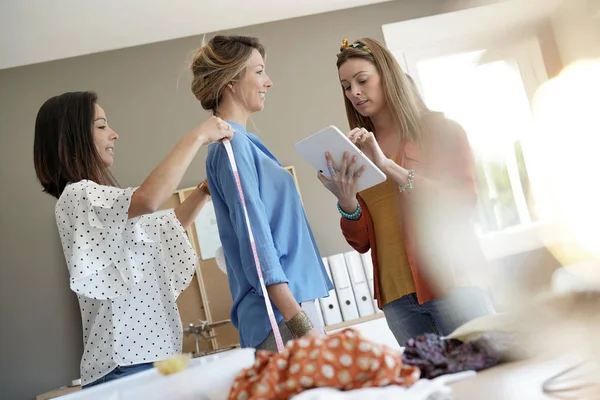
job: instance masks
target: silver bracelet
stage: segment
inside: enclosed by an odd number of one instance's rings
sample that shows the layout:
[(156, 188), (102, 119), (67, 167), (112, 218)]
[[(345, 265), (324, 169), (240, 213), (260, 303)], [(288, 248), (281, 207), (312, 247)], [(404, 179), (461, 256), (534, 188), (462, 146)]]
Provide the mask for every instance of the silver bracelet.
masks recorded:
[(413, 188), (413, 186), (415, 175), (416, 174), (414, 170), (410, 169), (408, 171), (408, 176), (407, 183), (403, 185), (400, 186), (399, 191), (402, 192)]

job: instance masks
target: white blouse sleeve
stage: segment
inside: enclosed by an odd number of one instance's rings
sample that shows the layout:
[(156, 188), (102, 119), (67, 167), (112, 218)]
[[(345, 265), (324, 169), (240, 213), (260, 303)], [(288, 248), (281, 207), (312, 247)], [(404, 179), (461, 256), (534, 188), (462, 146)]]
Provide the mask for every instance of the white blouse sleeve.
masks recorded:
[(115, 298), (128, 292), (132, 285), (142, 279), (142, 274), (135, 260), (132, 246), (137, 243), (146, 243), (150, 244), (154, 242), (145, 231), (136, 223), (138, 219), (128, 220), (128, 210), (135, 188), (119, 188), (99, 185), (91, 181), (84, 180), (67, 186), (56, 205), (55, 214), (63, 248), (70, 275), (70, 286), (73, 291), (83, 296), (100, 300)]
[(67, 186), (57, 203), (55, 212), (60, 236), (70, 275), (70, 288), (79, 295), (99, 300), (112, 299), (128, 293), (132, 287), (143, 278), (143, 270), (151, 263), (155, 269), (162, 269), (175, 298), (189, 285), (195, 271), (197, 257), (182, 226), (172, 211), (160, 217), (150, 215), (129, 219), (128, 212), (132, 196), (136, 188), (119, 188), (99, 185), (91, 181), (84, 180)]
[(176, 299), (190, 283), (196, 270), (197, 260), (197, 256), (183, 227), (173, 211), (169, 212), (159, 217), (148, 215), (143, 216), (140, 222), (144, 230), (150, 234), (162, 251), (165, 273), (169, 280), (169, 285), (173, 294)]

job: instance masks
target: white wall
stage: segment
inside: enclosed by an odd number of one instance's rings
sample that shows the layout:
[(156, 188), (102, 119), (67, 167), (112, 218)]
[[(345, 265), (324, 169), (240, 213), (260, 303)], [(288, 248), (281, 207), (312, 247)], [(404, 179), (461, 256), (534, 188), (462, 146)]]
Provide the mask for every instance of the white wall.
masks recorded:
[(565, 0), (562, 5), (553, 16), (552, 20), (552, 24), (558, 49), (565, 66), (580, 58), (600, 57), (600, 0)]

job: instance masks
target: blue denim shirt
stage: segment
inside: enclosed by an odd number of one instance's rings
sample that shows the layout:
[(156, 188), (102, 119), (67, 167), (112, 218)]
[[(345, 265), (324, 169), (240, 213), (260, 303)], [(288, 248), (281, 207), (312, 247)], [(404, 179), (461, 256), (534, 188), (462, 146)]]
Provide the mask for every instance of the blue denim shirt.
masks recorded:
[[(293, 178), (263, 144), (257, 136), (247, 132), (242, 125), (228, 121), (235, 130), (231, 143), (242, 187), (263, 276), (266, 286), (286, 282), (298, 303), (327, 296), (333, 285), (327, 274), (307, 219)], [(259, 282), (241, 200), (233, 172), (224, 146), (221, 142), (209, 145), (206, 165), (208, 181), (224, 253), (233, 305), (231, 312), (232, 323), (239, 331), (241, 347), (256, 347), (267, 337), (271, 330), (263, 295)], [(283, 317), (273, 304), (276, 320), (281, 321)]]

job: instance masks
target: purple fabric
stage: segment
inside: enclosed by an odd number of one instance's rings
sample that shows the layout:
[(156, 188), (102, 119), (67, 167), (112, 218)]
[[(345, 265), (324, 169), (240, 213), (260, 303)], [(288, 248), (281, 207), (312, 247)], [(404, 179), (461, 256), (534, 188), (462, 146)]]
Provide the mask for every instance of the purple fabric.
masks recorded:
[(455, 373), (470, 370), (478, 371), (492, 367), (501, 361), (502, 355), (489, 344), (487, 338), (463, 343), (461, 340), (449, 339), (442, 340), (439, 335), (427, 333), (408, 340), (402, 358), (404, 363), (421, 368), (421, 378), (431, 379), (442, 375)]

